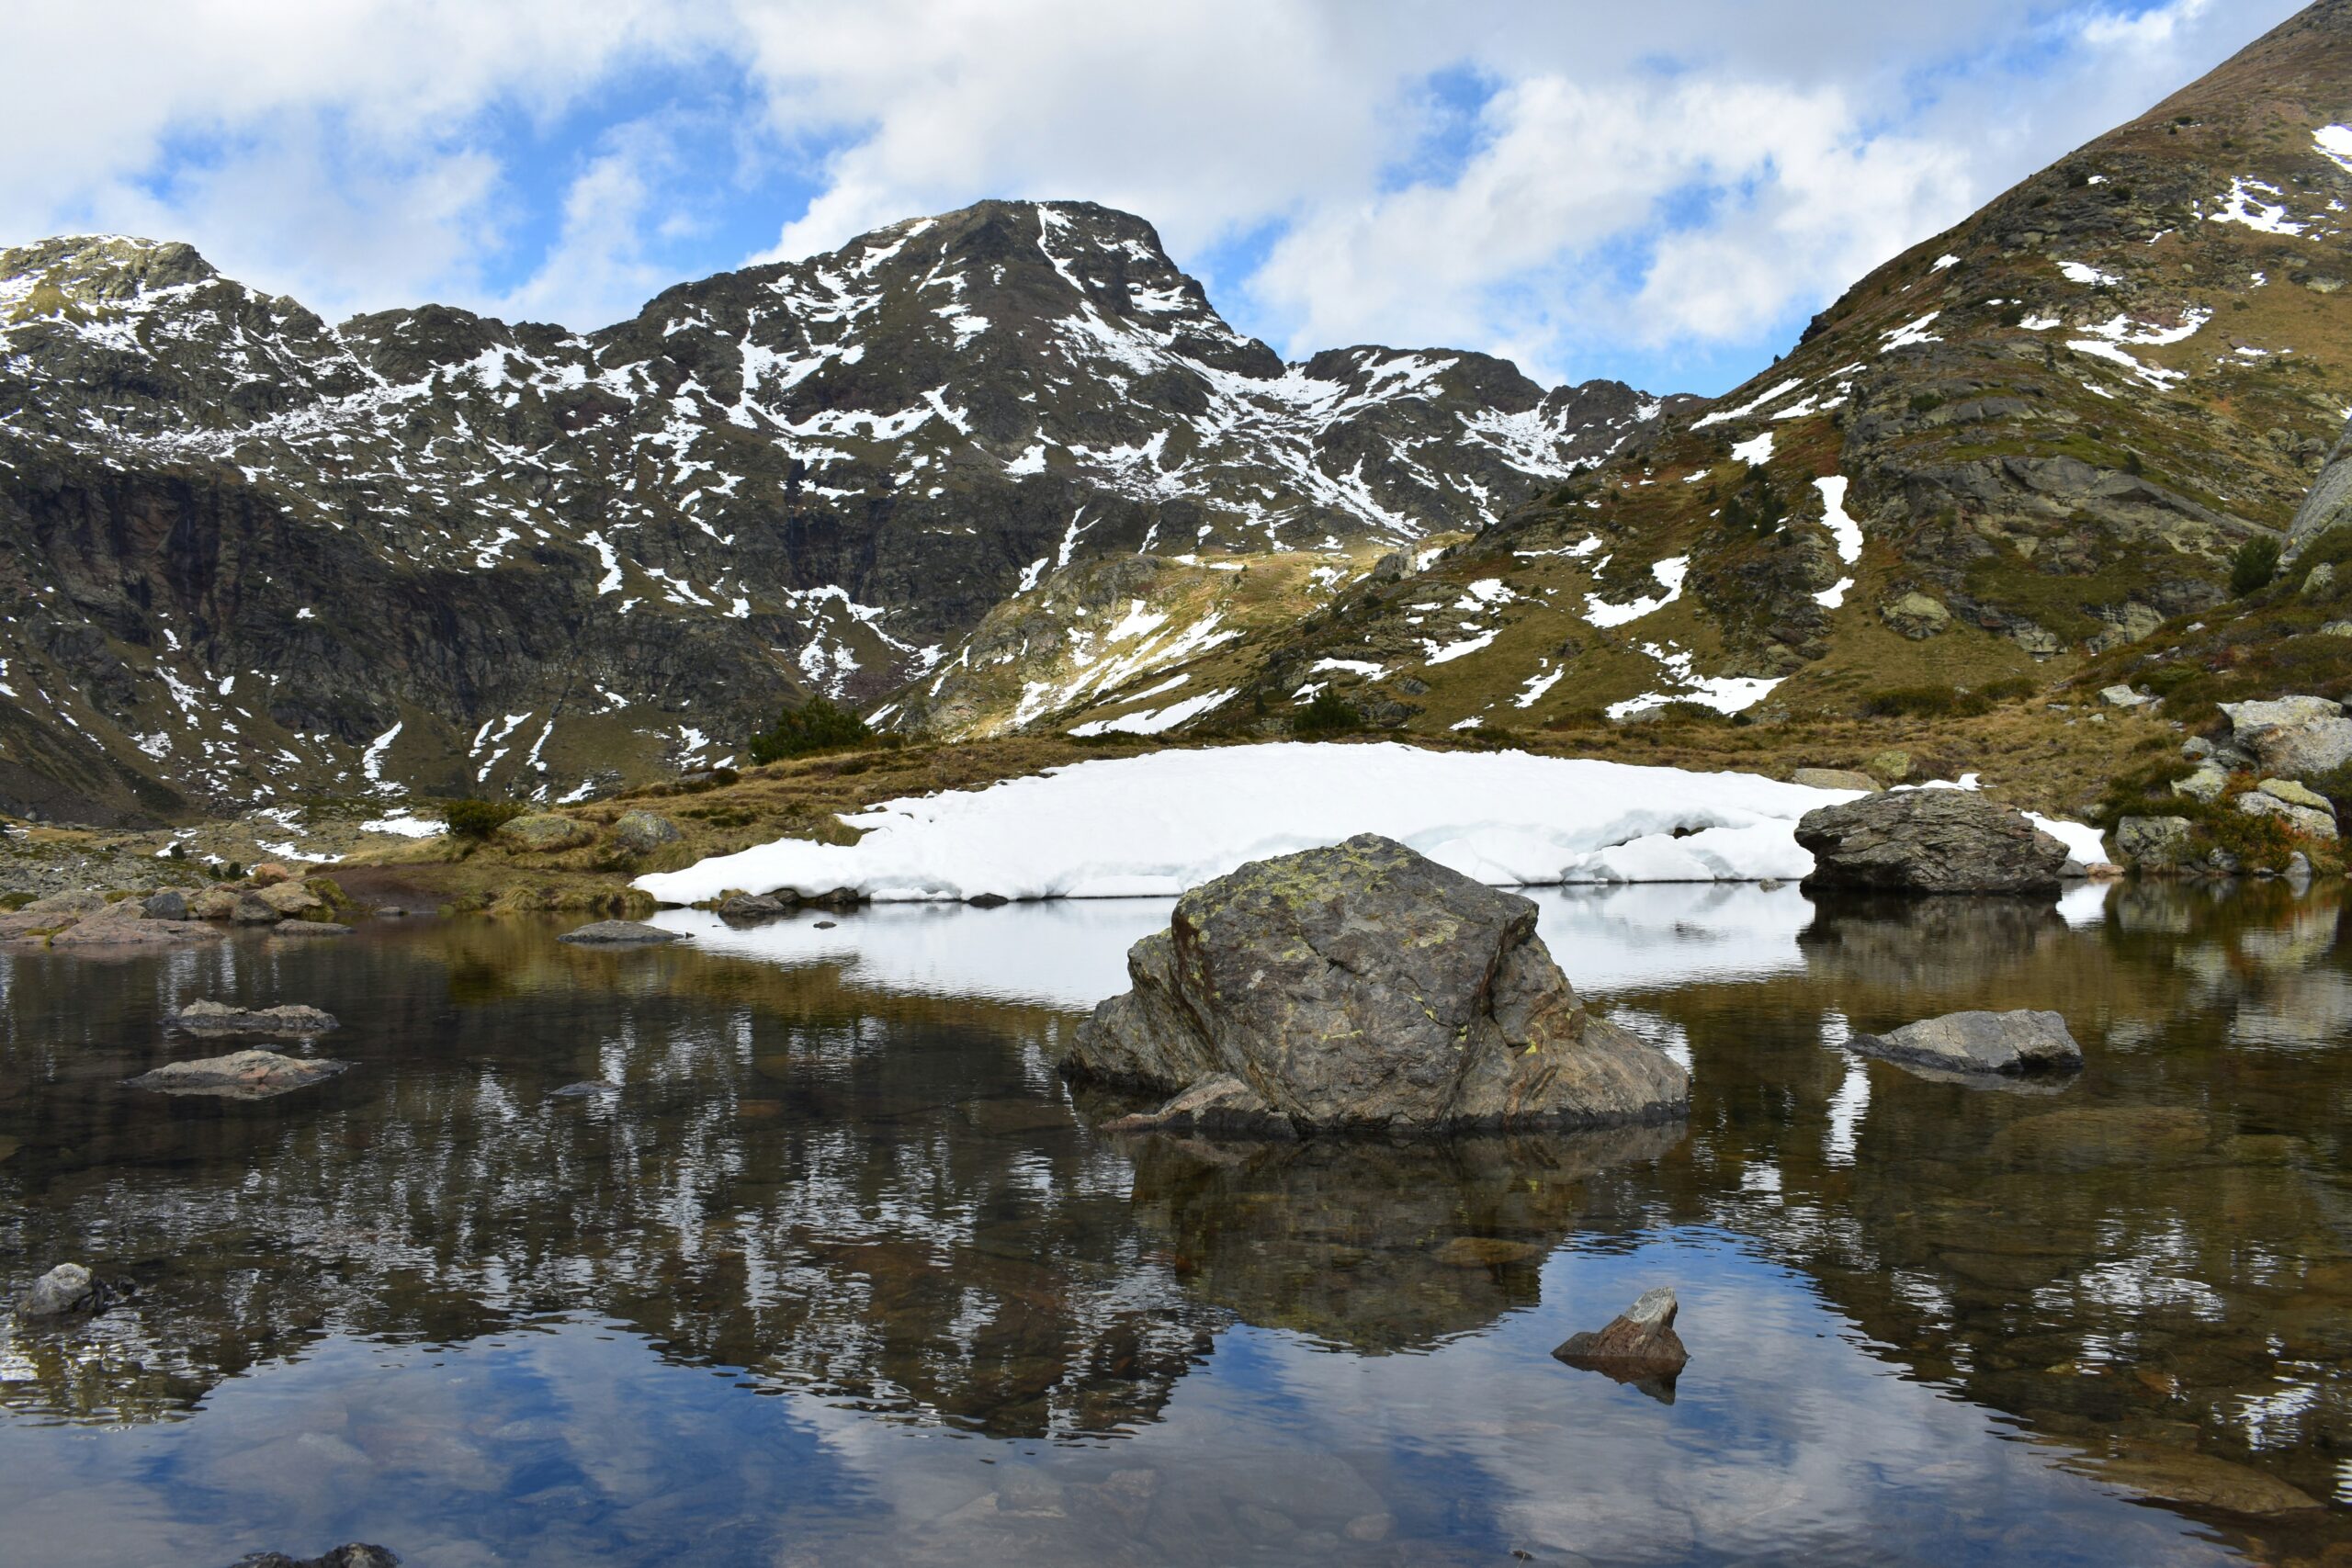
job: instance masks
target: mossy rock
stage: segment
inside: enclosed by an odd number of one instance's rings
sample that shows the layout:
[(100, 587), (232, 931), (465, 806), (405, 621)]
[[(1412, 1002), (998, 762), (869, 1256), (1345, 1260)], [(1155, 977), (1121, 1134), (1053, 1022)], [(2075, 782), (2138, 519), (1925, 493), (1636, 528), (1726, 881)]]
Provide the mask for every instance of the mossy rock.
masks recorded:
[(594, 827), (578, 819), (557, 814), (532, 814), (513, 818), (496, 829), (496, 837), (509, 847), (527, 852), (554, 852), (580, 847), (594, 841), (596, 836)]
[(633, 811), (622, 815), (613, 825), (612, 835), (616, 843), (632, 853), (645, 854), (681, 840), (684, 836), (682, 829), (669, 818), (654, 813)]

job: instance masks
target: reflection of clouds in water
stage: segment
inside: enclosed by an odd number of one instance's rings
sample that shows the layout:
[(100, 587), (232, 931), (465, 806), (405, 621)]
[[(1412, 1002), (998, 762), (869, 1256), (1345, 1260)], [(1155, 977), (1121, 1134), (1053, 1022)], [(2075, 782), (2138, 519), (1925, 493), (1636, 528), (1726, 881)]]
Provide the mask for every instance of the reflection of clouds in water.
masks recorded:
[[(1849, 1057), (1841, 1083), (1828, 1104), (1828, 1123), (1824, 1145), (1824, 1164), (1832, 1167), (1852, 1167), (1861, 1126), (1870, 1101), (1871, 1089), (1868, 1066), (1860, 1057)], [(1843, 1015), (1833, 1012), (1824, 1021), (1824, 1044), (1843, 1044), (1849, 1033)], [(1838, 1038), (1831, 1039), (1833, 1021)]]

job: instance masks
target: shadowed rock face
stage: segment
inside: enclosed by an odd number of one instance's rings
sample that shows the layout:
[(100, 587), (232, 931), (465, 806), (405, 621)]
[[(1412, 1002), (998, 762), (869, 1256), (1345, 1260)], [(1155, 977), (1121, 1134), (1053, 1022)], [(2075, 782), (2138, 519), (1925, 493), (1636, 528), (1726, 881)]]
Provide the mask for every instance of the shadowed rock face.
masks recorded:
[(2299, 554), (2321, 535), (2352, 522), (2352, 423), (2348, 423), (2291, 525), (2289, 554)]
[(1923, 894), (2055, 894), (2067, 856), (2063, 842), (2034, 827), (2023, 815), (1964, 790), (1924, 789), (1882, 794), (1816, 809), (1802, 818), (1795, 832), (1799, 843), (1815, 856), (1815, 868), (1802, 885), (1808, 890), (1843, 888)]
[(1529, 900), (1481, 886), (1378, 835), (1364, 834), (1332, 847), (1252, 863), (1190, 892), (1176, 906), (1170, 931), (1138, 942), (1128, 955), (1134, 990), (1105, 1002), (1072, 1037), (1060, 1063), (1068, 1073), (1176, 1092), (1229, 1074), (1275, 1114), (1303, 1128), (1442, 1128), (1605, 1124), (1664, 1120), (1687, 1109), (1688, 1076), (1663, 1054), (1588, 1013), (1534, 932), (1538, 911)]

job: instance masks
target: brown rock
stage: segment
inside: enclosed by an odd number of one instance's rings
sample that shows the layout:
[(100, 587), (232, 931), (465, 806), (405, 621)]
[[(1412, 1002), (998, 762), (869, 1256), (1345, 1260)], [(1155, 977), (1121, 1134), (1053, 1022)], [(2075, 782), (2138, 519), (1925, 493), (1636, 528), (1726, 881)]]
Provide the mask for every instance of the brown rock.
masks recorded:
[(1652, 1385), (1645, 1390), (1670, 1402), (1672, 1382), (1687, 1364), (1688, 1353), (1673, 1326), (1679, 1306), (1672, 1288), (1659, 1287), (1645, 1292), (1628, 1310), (1598, 1331), (1575, 1334), (1553, 1351), (1555, 1358), (1579, 1369), (1599, 1371), (1619, 1382)]
[(243, 1050), (222, 1056), (170, 1064), (126, 1081), (128, 1086), (175, 1095), (198, 1095), (247, 1100), (269, 1098), (311, 1086), (348, 1069), (349, 1063), (314, 1058), (296, 1058), (264, 1050)]
[(288, 867), (280, 863), (266, 862), (254, 865), (247, 874), (246, 880), (256, 888), (266, 888), (291, 881), (294, 874)]

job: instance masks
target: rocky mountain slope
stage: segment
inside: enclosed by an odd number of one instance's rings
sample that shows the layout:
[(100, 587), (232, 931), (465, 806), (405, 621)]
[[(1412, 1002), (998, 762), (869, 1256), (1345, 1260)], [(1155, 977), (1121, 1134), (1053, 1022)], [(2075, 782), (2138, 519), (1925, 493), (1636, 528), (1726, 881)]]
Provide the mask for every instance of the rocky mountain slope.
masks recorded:
[[(1398, 561), (1282, 628), (1207, 649), (1065, 716), (1075, 728), (1278, 730), (1327, 689), (1373, 724), (1429, 732), (1476, 727), (1574, 731), (1702, 707), (1766, 722), (2044, 691), (2096, 661), (2131, 675), (2231, 608), (2230, 558), (2248, 540), (2282, 540), (2351, 406), (2352, 3), (2325, 0), (2143, 117), (2082, 148), (1856, 284), (1770, 369), (1707, 407), (1669, 413), (1661, 431), (1430, 559)], [(1056, 606), (1087, 593), (1135, 622), (1119, 591), (1086, 576)], [(990, 648), (1020, 639), (1000, 613), (979, 634)]]
[(0, 627), (0, 807), (107, 821), (309, 794), (514, 793), (554, 798), (728, 754), (785, 703), (813, 692), (865, 702), (933, 670), (1009, 599), (1116, 559), (1180, 577), (1232, 556), (1320, 560), (1292, 585), (1310, 606), (1378, 556), (1441, 532), (1488, 526), (1580, 466), (1645, 439), (1669, 406), (1613, 382), (1544, 391), (1508, 364), (1478, 355), (1350, 348), (1293, 366), (1227, 327), (1142, 220), (1086, 204), (990, 203), (887, 229), (810, 262), (752, 268), (670, 289), (633, 320), (586, 336), (433, 306), (327, 324), (300, 305), (223, 278), (187, 246), (115, 238), (56, 240), (0, 253), (0, 568), (13, 609)]

